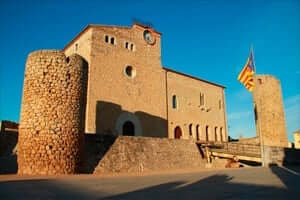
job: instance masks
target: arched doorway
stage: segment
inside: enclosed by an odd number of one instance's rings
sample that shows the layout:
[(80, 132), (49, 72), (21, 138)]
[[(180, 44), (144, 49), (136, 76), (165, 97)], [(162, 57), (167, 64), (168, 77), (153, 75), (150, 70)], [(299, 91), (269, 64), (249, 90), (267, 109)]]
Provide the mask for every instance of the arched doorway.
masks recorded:
[(196, 127), (196, 139), (197, 141), (200, 140), (200, 134), (199, 136), (200, 132), (199, 134), (200, 130), (199, 131), (200, 127), (198, 124)]
[(182, 132), (180, 127), (178, 126), (177, 126), (174, 131), (175, 140), (176, 139), (180, 139), (182, 135)]
[(206, 141), (209, 141), (209, 126), (206, 126)]
[(127, 121), (123, 124), (122, 135), (127, 136), (134, 136), (135, 134), (135, 129), (134, 125), (131, 121)]
[(217, 129), (219, 128), (215, 127), (215, 140), (216, 142), (219, 141), (218, 134), (217, 133)]

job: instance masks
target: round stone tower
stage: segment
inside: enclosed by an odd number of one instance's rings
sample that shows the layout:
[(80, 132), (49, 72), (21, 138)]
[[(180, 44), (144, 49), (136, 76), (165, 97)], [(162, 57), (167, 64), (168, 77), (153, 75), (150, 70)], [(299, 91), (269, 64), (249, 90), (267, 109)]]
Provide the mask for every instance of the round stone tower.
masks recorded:
[(26, 67), (24, 82), (22, 105), (19, 130), (18, 149), (18, 174), (43, 174), (47, 175), (60, 174), (72, 174), (78, 172), (80, 163), (84, 139), (84, 120), (86, 97), (87, 75), (87, 63), (78, 55), (72, 55), (67, 58), (63, 52), (55, 50), (44, 50), (31, 53), (28, 57)]

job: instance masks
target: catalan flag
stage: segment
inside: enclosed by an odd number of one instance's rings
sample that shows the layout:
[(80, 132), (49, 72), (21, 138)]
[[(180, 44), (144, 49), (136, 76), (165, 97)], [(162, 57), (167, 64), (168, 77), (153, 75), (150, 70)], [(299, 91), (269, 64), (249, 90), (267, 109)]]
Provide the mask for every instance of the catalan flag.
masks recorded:
[(238, 77), (238, 80), (251, 92), (253, 90), (254, 86), (254, 73), (255, 75), (254, 63), (253, 52), (251, 48), (250, 54), (244, 67), (240, 73)]

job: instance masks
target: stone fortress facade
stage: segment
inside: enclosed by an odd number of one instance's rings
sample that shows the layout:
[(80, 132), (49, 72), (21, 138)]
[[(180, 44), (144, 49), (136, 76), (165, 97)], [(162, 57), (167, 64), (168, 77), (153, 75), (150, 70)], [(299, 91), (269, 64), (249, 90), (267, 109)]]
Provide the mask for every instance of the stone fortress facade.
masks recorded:
[[(161, 34), (151, 28), (134, 23), (132, 27), (89, 25), (62, 50), (44, 50), (33, 52), (28, 56), (25, 73), (18, 145), (18, 174), (71, 174), (79, 172), (83, 155), (84, 133), (97, 134), (156, 137), (163, 138), (192, 139), (201, 142), (227, 142), (227, 129), (224, 90), (223, 86), (162, 67), (161, 62)], [(187, 155), (191, 155), (198, 151), (196, 146), (186, 147)], [(188, 166), (192, 164), (188, 156), (185, 162)], [(195, 160), (202, 162), (200, 157), (195, 155)], [(169, 142), (165, 141), (167, 147)]]
[(77, 54), (83, 57), (88, 64), (88, 79), (85, 129), (86, 133), (111, 133), (115, 135), (130, 135), (156, 137), (181, 138), (191, 138), (202, 141), (227, 141), (227, 129), (224, 90), (223, 86), (194, 77), (163, 67), (161, 63), (161, 34), (153, 29), (139, 24), (133, 24), (132, 27), (89, 25), (81, 32), (62, 50), (66, 56)]

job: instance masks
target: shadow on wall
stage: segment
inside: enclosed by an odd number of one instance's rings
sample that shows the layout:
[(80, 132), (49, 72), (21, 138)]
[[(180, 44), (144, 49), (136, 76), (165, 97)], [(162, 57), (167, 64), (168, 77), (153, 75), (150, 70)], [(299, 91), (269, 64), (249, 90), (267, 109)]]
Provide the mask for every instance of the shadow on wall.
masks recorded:
[(117, 135), (116, 125), (117, 121), (121, 114), (128, 114), (128, 116), (133, 115), (139, 119), (142, 132), (142, 136), (153, 137), (168, 137), (167, 126), (167, 120), (160, 117), (155, 116), (145, 112), (139, 111), (132, 113), (122, 109), (121, 105), (110, 102), (101, 101), (97, 101), (96, 108), (96, 133), (104, 133), (113, 134)]
[[(0, 193), (3, 199), (34, 199), (38, 197), (42, 199), (107, 199), (105, 200), (114, 199), (132, 200), (149, 199), (199, 199), (201, 196), (201, 199), (297, 199), (299, 196), (299, 181), (297, 182), (290, 173), (285, 173), (282, 168), (274, 168), (274, 173), (282, 177), (286, 180), (291, 180), (284, 183), (288, 187), (269, 186), (250, 183), (241, 183), (232, 181), (233, 177), (224, 174), (207, 176), (194, 177), (192, 182), (183, 181), (180, 178), (170, 177), (172, 181), (165, 182), (152, 177), (130, 177), (101, 179), (79, 178), (66, 179), (58, 181), (54, 179), (21, 180), (13, 181), (1, 181)], [(111, 185), (115, 185), (112, 190)], [(18, 188), (16, 191), (14, 188)]]
[(90, 174), (92, 174), (99, 163), (108, 151), (115, 141), (117, 137), (112, 135), (91, 134), (85, 134), (85, 144), (82, 163), (81, 166), (81, 173)]
[(17, 161), (16, 148), (18, 140), (18, 132), (13, 132), (7, 131), (5, 132), (1, 132), (0, 135), (0, 174), (13, 174), (17, 173), (18, 166), (17, 165)]

